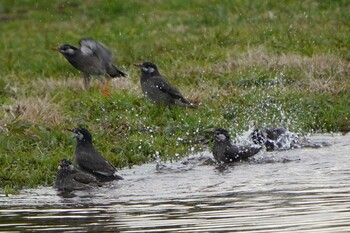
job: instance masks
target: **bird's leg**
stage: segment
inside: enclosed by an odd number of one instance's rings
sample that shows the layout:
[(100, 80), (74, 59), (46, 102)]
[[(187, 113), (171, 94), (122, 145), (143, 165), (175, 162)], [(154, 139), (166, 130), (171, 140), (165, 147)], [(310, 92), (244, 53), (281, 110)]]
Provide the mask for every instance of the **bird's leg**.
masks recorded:
[(84, 73), (83, 75), (84, 79), (84, 89), (87, 90), (90, 88), (90, 84), (91, 76), (88, 74)]
[(101, 93), (106, 96), (109, 97), (111, 96), (109, 88), (109, 85), (110, 79), (107, 79), (107, 80), (101, 83), (100, 88), (99, 88)]

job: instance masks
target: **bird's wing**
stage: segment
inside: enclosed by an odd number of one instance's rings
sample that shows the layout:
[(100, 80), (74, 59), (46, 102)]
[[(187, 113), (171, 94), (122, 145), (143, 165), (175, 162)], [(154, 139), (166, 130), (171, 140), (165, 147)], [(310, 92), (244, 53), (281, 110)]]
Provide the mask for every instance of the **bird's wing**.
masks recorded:
[(90, 38), (84, 38), (79, 41), (81, 51), (85, 54), (93, 54), (97, 57), (98, 57), (101, 62), (107, 63), (111, 63), (112, 59), (111, 56), (112, 56), (111, 52), (107, 47), (100, 43)]
[(93, 183), (97, 182), (97, 179), (93, 176), (89, 174), (79, 171), (78, 170), (74, 176), (74, 180), (80, 183), (89, 184), (89, 183)]
[(243, 146), (239, 145), (241, 146), (237, 146), (238, 154), (239, 161), (240, 160), (245, 160), (252, 156), (256, 154), (260, 151), (261, 147), (262, 146), (253, 145)]
[(175, 87), (174, 87), (166, 80), (161, 76), (154, 76), (150, 78), (150, 83), (157, 88), (163, 92), (168, 94), (174, 98), (179, 100), (185, 103), (190, 104)]
[(114, 166), (107, 161), (95, 148), (91, 147), (86, 150), (83, 150), (79, 151), (79, 161), (77, 161), (80, 167), (82, 163), (83, 164), (85, 165), (81, 168), (101, 175), (107, 176), (110, 176), (114, 174), (116, 170)]
[(237, 146), (232, 144), (230, 142), (226, 145), (225, 149), (225, 153), (224, 151), (225, 158), (227, 161), (228, 162), (234, 162), (240, 160), (239, 150)]

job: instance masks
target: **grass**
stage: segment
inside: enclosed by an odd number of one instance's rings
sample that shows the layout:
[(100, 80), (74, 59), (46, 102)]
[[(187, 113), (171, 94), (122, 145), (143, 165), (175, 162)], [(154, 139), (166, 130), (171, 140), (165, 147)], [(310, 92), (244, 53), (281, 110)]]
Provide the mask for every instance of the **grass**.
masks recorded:
[[(208, 136), (204, 132), (208, 129), (218, 127), (228, 128), (233, 136), (244, 132), (255, 122), (262, 126), (284, 126), (301, 133), (317, 132), (348, 131), (350, 126), (349, 63), (350, 59), (349, 2), (344, 0), (334, 1), (274, 1), (270, 2), (241, 0), (234, 1), (218, 0), (190, 1), (181, 0), (159, 1), (154, 0), (144, 1), (13, 1), (5, 0), (0, 3), (0, 49), (1, 53), (0, 86), (1, 117), (0, 124), (0, 189), (7, 193), (12, 193), (23, 188), (52, 185), (59, 160), (65, 157), (73, 158), (75, 142), (70, 133), (64, 129), (84, 125), (92, 132), (96, 147), (114, 164), (120, 168), (151, 161), (158, 157), (172, 160), (206, 148)], [(113, 81), (112, 98), (105, 98), (98, 91), (98, 81), (93, 82), (93, 88), (87, 91), (83, 90), (81, 74), (67, 63), (62, 55), (53, 52), (50, 48), (65, 43), (76, 45), (81, 37), (90, 36), (102, 42), (112, 49), (116, 62), (121, 69), (129, 74), (128, 78)], [(157, 64), (162, 74), (188, 98), (201, 104), (198, 110), (179, 108), (159, 108), (147, 102), (142, 96), (139, 84), (140, 71), (132, 67), (133, 62), (151, 61)]]

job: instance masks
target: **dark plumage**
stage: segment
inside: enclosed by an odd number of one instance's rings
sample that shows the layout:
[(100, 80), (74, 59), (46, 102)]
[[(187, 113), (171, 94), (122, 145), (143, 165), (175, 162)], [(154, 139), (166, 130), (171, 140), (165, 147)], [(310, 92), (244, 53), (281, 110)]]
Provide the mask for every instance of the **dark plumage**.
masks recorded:
[(145, 62), (141, 64), (134, 64), (135, 66), (140, 68), (141, 72), (141, 80), (140, 78), (141, 87), (145, 97), (154, 104), (159, 105), (171, 106), (178, 105), (183, 105), (192, 108), (195, 106), (184, 98), (180, 92), (174, 87), (160, 74), (156, 65), (150, 62)]
[[(77, 48), (71, 45), (67, 44), (60, 45), (59, 47), (54, 49), (58, 51), (67, 59), (70, 64), (83, 73), (84, 77), (84, 83), (86, 88), (88, 88), (90, 83), (90, 76), (95, 75), (99, 76), (103, 75), (107, 77), (115, 77), (126, 76), (126, 74), (118, 69), (113, 63), (112, 59), (112, 55), (109, 49), (100, 43), (90, 38), (84, 38), (79, 41), (80, 47), (81, 48)], [(107, 88), (107, 81), (104, 88)], [(100, 79), (102, 82), (104, 81)], [(109, 81), (109, 79), (106, 80)]]
[(265, 130), (267, 138), (272, 140), (276, 140), (282, 135), (287, 133), (287, 129), (280, 127), (278, 128), (270, 128)]
[(79, 168), (95, 176), (98, 180), (103, 182), (108, 181), (124, 179), (116, 173), (116, 168), (108, 161), (94, 148), (91, 135), (86, 128), (78, 128), (72, 131), (74, 135), (77, 140), (77, 144), (75, 152), (75, 156), (76, 162)]
[(280, 136), (287, 133), (287, 129), (279, 127), (281, 128), (271, 128), (263, 130), (257, 128), (250, 134), (251, 140), (252, 138), (253, 143), (260, 145), (265, 145), (267, 151), (271, 151), (278, 150), (279, 146), (277, 141)]
[(66, 159), (62, 159), (58, 168), (58, 171), (56, 177), (55, 183), (55, 187), (59, 190), (69, 191), (87, 189), (92, 187), (97, 186), (98, 181), (95, 177), (89, 174), (76, 169), (74, 167), (70, 161)]
[(219, 162), (226, 163), (230, 163), (247, 160), (250, 157), (256, 154), (260, 151), (261, 147), (261, 146), (254, 145), (250, 146), (244, 146), (236, 145), (232, 144), (230, 140), (230, 136), (227, 130), (220, 128), (214, 131), (214, 141), (213, 154), (215, 159)]

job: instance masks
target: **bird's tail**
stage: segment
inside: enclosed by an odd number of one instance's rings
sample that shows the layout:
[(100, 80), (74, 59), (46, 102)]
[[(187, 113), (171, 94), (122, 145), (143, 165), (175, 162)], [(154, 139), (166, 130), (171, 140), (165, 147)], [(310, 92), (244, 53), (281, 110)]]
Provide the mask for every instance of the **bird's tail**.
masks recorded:
[(187, 105), (186, 103), (186, 107), (194, 109), (197, 109), (198, 107), (199, 106), (192, 103), (188, 103)]
[(180, 100), (186, 107), (195, 109), (198, 108), (198, 105), (195, 104), (190, 102), (186, 99), (183, 97), (181, 97)]
[(108, 75), (112, 77), (123, 77), (127, 76), (127, 74), (119, 70), (115, 65), (111, 65), (107, 71)]

